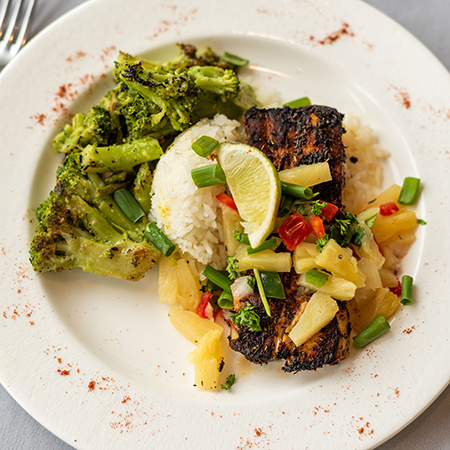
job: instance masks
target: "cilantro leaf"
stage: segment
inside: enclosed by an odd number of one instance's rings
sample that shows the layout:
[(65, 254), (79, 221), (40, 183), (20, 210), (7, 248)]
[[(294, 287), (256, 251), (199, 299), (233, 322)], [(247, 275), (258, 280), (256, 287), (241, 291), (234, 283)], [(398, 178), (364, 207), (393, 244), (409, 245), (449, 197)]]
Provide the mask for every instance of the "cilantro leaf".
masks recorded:
[(252, 331), (261, 331), (262, 329), (260, 323), (260, 318), (258, 314), (253, 311), (254, 307), (247, 303), (247, 306), (245, 308), (241, 307), (238, 313), (230, 314), (230, 320), (237, 324), (248, 327)]
[(253, 291), (255, 289), (256, 279), (255, 277), (251, 276), (250, 275), (247, 279), (247, 283)]
[(331, 237), (327, 234), (324, 235), (324, 236), (316, 240), (317, 247), (316, 247), (319, 252), (322, 252), (323, 248), (328, 242), (330, 238)]
[(246, 245), (250, 245), (249, 239), (247, 234), (241, 231), (236, 231), (235, 230), (234, 235), (235, 240), (241, 244)]
[(322, 212), (322, 211), (327, 205), (328, 204), (319, 200), (317, 200), (312, 202), (311, 202), (310, 206), (311, 204), (310, 211), (311, 209), (311, 214), (319, 216)]
[(237, 265), (238, 261), (236, 257), (225, 256), (228, 262), (226, 269), (227, 273), (228, 272), (230, 280), (234, 280), (240, 276), (240, 272), (238, 271), (238, 267)]
[(230, 374), (227, 378), (225, 384), (223, 384), (222, 383), (221, 388), (225, 390), (230, 390), (232, 386), (235, 382), (236, 381), (236, 377), (235, 374)]
[(331, 226), (330, 231), (330, 237), (334, 239), (340, 246), (345, 248), (351, 243), (359, 247), (361, 246), (362, 237), (365, 235), (364, 229), (359, 223), (355, 216), (351, 213), (347, 212), (344, 219), (336, 219), (335, 223)]

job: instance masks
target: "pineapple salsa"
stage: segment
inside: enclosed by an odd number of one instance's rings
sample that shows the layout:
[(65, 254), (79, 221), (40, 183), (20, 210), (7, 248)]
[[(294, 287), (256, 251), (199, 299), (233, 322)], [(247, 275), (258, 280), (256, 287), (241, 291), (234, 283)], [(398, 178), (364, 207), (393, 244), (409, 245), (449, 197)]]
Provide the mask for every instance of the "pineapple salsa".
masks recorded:
[[(226, 267), (198, 264), (192, 259), (175, 251), (162, 259), (159, 265), (160, 277), (159, 297), (162, 302), (173, 305), (168, 316), (174, 327), (197, 347), (187, 357), (195, 368), (195, 386), (206, 389), (220, 388), (219, 376), (224, 366), (221, 343), (223, 318), (254, 332), (261, 332), (260, 317), (246, 299), (257, 290), (269, 317), (272, 313), (267, 298), (283, 300), (286, 296), (279, 273), (295, 272), (298, 285), (311, 295), (299, 319), (287, 332), (294, 345), (299, 347), (331, 322), (338, 311), (338, 302), (345, 302), (349, 312), (355, 346), (362, 347), (390, 329), (387, 319), (395, 313), (400, 303), (407, 304), (411, 302), (412, 277), (404, 276), (402, 282), (398, 279), (398, 263), (414, 240), (418, 222), (415, 212), (408, 206), (416, 201), (420, 180), (407, 178), (403, 186), (393, 185), (370, 200), (357, 211), (346, 212), (314, 195), (311, 187), (332, 179), (328, 163), (305, 165), (277, 172), (266, 156), (258, 150), (243, 143), (223, 143), (204, 137), (192, 142), (192, 152), (201, 153), (203, 141), (208, 140), (208, 149), (201, 157), (209, 159), (210, 164), (202, 167), (204, 176), (199, 182), (192, 171), (193, 180), (199, 190), (220, 184), (224, 188), (216, 196), (219, 207)], [(221, 378), (229, 377), (222, 388), (229, 389), (234, 376), (225, 371)], [(217, 181), (217, 167), (221, 170)], [(408, 186), (412, 181), (414, 188)]]

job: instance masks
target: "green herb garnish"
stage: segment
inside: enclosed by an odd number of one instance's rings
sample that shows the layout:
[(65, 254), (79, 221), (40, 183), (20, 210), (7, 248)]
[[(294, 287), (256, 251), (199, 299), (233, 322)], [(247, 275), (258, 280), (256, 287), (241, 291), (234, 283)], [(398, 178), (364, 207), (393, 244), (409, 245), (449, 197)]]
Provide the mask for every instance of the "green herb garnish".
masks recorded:
[(226, 256), (228, 263), (226, 270), (228, 272), (230, 280), (234, 280), (240, 276), (240, 273), (238, 269), (238, 261), (236, 257)]
[(345, 248), (351, 243), (359, 247), (361, 246), (361, 241), (365, 234), (364, 228), (361, 226), (355, 216), (351, 213), (347, 212), (344, 219), (336, 219), (335, 223), (331, 226), (330, 231), (330, 237), (334, 239), (341, 247)]
[(253, 291), (254, 290), (256, 283), (256, 278), (252, 276), (249, 276), (247, 279), (247, 283), (250, 287)]
[(226, 379), (225, 385), (224, 383), (223, 385), (222, 383), (221, 388), (225, 390), (230, 390), (236, 380), (236, 378), (235, 374), (230, 374)]
[(258, 314), (254, 310), (254, 306), (251, 306), (247, 301), (247, 306), (241, 307), (238, 313), (230, 314), (230, 320), (239, 325), (248, 327), (250, 331), (262, 331), (260, 324), (260, 318)]

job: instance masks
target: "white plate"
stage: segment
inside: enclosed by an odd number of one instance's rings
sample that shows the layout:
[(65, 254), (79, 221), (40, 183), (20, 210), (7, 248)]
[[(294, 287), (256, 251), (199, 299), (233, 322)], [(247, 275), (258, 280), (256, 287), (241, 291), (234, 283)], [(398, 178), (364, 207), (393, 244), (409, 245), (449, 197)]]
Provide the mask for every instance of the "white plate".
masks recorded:
[[(83, 448), (366, 448), (375, 446), (392, 436), (424, 410), (450, 382), (448, 297), (450, 282), (445, 272), (450, 241), (447, 233), (450, 124), (450, 76), (428, 51), (395, 23), (361, 2), (353, 0), (253, 1), (192, 1), (99, 0), (86, 3), (45, 30), (6, 69), (0, 79), (0, 133), (2, 141), (0, 176), (2, 181), (1, 274), (0, 380), (23, 407), (47, 428), (73, 446)], [(275, 366), (259, 369), (229, 357), (223, 373), (238, 373), (233, 391), (203, 392), (193, 388), (193, 369), (185, 358), (192, 347), (168, 324), (167, 307), (157, 301), (157, 270), (151, 271), (144, 281), (135, 284), (74, 271), (36, 276), (29, 264), (27, 252), (33, 226), (34, 209), (52, 188), (58, 157), (51, 152), (51, 140), (72, 113), (90, 108), (111, 85), (111, 68), (118, 49), (157, 58), (169, 56), (175, 42), (209, 43), (217, 53), (226, 50), (249, 58), (259, 80), (280, 91), (285, 100), (308, 95), (315, 102), (334, 106), (344, 112), (354, 112), (375, 130), (384, 146), (392, 152), (385, 183), (401, 183), (404, 176), (419, 176), (425, 185), (416, 212), (429, 223), (418, 231), (418, 239), (403, 265), (403, 271), (415, 276), (415, 305), (401, 310), (393, 321), (391, 332), (365, 350), (353, 352), (342, 364), (312, 373), (284, 375)]]

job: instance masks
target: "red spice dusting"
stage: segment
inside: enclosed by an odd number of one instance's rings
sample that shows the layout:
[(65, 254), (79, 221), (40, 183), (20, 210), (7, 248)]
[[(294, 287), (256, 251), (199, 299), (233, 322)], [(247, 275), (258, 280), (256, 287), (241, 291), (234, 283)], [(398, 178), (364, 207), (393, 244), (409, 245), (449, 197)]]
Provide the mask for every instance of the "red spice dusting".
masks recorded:
[(130, 397), (126, 396), (122, 401), (122, 403), (125, 403), (130, 400)]
[(101, 61), (105, 61), (107, 59), (111, 56), (111, 54), (116, 52), (116, 46), (112, 45), (114, 46), (107, 47), (102, 50), (102, 54), (100, 55), (100, 59)]
[(57, 372), (62, 376), (67, 376), (71, 373), (70, 372), (69, 370), (64, 370), (58, 369)]
[(35, 325), (35, 322), (33, 321), (28, 322), (31, 324), (29, 325)]
[(362, 427), (358, 429), (359, 434), (363, 434), (365, 430), (364, 429), (363, 427)]
[(395, 90), (397, 92), (396, 97), (405, 108), (408, 109), (411, 107), (411, 102), (409, 94), (404, 88), (401, 88), (391, 85), (391, 88)]
[(72, 62), (77, 61), (82, 58), (86, 56), (86, 53), (83, 51), (79, 51), (73, 56), (68, 56), (66, 59), (67, 62)]
[[(354, 33), (350, 28), (349, 24), (344, 22), (339, 30), (336, 31), (331, 33), (325, 37), (325, 38), (318, 41), (319, 45), (327, 45), (332, 44), (343, 36), (346, 35), (352, 37), (354, 36)], [(311, 36), (310, 39), (311, 41)]]
[(96, 385), (95, 381), (91, 380), (88, 385), (88, 387), (89, 391), (93, 391), (95, 389), (95, 385)]
[(402, 332), (402, 334), (408, 334), (408, 335), (412, 333), (412, 331), (417, 327), (414, 325), (409, 328), (404, 329)]
[(257, 437), (260, 437), (262, 433), (261, 430), (261, 428), (255, 428), (255, 433)]

